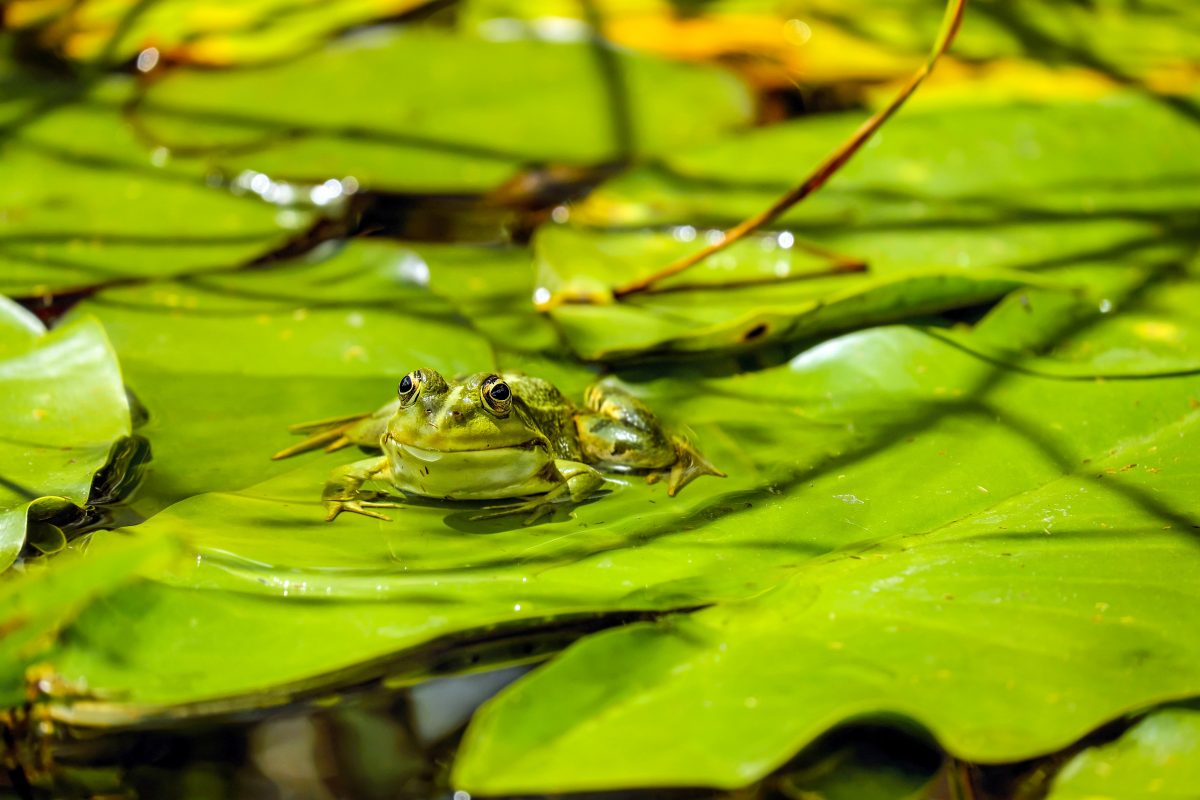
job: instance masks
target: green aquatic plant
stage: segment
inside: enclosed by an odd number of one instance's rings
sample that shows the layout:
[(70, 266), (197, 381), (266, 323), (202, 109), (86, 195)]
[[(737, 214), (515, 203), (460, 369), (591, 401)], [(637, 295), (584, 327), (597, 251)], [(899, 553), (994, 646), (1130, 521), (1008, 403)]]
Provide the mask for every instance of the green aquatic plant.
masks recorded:
[[(1113, 51), (1111, 30), (1159, 31), (1196, 13), (1184, 3), (1112, 4), (1085, 36), (1069, 36), (1083, 11), (1029, 1), (1013, 12), (982, 1), (963, 21), (963, 49), (878, 137), (838, 150), (872, 112), (852, 107), (754, 126), (777, 96), (723, 66), (607, 46), (597, 33), (628, 10), (588, 2), (601, 21), (550, 4), (477, 2), (323, 43), (327, 32), (366, 18), (359, 3), (321, 13), (300, 4), (268, 25), (271, 41), (253, 66), (213, 68), (214, 42), (246, 41), (261, 3), (234, 28), (197, 31), (143, 61), (145, 17), (131, 18), (105, 59), (69, 49), (81, 30), (23, 21), (0, 80), (12, 89), (0, 106), (0, 235), (0, 311), (0, 756), (17, 791), (125, 791), (137, 769), (107, 761), (129, 737), (187, 733), (324, 708), (372, 730), (360, 699), (414, 697), (442, 677), (534, 666), (474, 712), (459, 745), (439, 745), (453, 789), (488, 795), (705, 787), (787, 797), (929, 797), (940, 781), (969, 792), (974, 774), (1053, 797), (1145, 790), (1187, 794), (1193, 699), (1200, 694), (1195, 430), (1200, 421), (1197, 125), (1194, 88), (1153, 89), (1196, 45), (1185, 24), (1153, 52)], [(575, 398), (609, 375), (726, 473), (670, 496), (664, 483), (608, 472), (603, 486), (537, 520), (487, 515), (478, 499), (412, 497), (381, 520), (346, 514), (329, 526), (321, 487), (356, 451), (310, 452), (273, 462), (297, 420), (342, 417), (382, 405), (418, 367), (450, 375), (527, 373)], [(932, 27), (815, 3), (812, 30), (917, 59)], [(1017, 94), (990, 69), (1085, 69), (1098, 94)], [(775, 3), (714, 3), (696, 13), (752, 16), (794, 33)], [(541, 25), (574, 41), (485, 41), (482, 32)], [(890, 113), (850, 77), (851, 100)], [(936, 56), (959, 20), (953, 3)]]

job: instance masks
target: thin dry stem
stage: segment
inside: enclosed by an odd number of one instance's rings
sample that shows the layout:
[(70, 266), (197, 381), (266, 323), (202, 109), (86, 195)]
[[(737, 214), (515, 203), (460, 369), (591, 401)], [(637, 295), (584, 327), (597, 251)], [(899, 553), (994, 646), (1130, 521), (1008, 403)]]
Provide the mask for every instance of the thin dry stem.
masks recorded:
[(772, 221), (820, 187), (841, 168), (904, 103), (932, 71), (937, 61), (951, 45), (960, 24), (968, 0), (948, 0), (941, 30), (928, 58), (890, 102), (862, 124), (855, 133), (824, 160), (804, 181), (783, 195), (762, 212), (747, 219), (726, 231), (720, 242), (705, 247), (672, 263), (658, 271), (614, 289), (612, 294), (617, 298), (645, 291), (656, 283), (690, 268)]

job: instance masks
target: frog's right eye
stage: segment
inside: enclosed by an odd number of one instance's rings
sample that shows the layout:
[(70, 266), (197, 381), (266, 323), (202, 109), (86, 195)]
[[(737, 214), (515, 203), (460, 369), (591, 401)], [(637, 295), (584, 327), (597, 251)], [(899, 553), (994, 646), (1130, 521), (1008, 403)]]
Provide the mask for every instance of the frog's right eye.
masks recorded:
[(398, 388), (398, 397), (403, 405), (408, 405), (414, 402), (420, 391), (421, 383), (421, 375), (419, 370), (406, 375), (400, 382)]

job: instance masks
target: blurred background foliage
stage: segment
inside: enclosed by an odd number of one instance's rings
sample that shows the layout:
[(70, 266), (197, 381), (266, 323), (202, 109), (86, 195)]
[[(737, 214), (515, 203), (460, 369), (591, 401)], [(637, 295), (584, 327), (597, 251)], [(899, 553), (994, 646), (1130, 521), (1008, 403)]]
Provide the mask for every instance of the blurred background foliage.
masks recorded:
[[(1200, 688), (1195, 438), (1200, 421), (1200, 7), (1187, 0), (973, 0), (954, 48), (920, 92), (827, 187), (771, 225), (687, 271), (628, 294), (622, 288), (712, 241), (793, 185), (898, 89), (924, 58), (945, 8), (936, 0), (337, 0), (10, 0), (0, 11), (0, 400), (0, 796), (377, 797), (451, 798), (600, 792), (671, 798), (993, 798), (1192, 797)], [(600, 374), (615, 374), (674, 426), (689, 431), (730, 478), (699, 480), (676, 498), (634, 479), (541, 525), (474, 521), (472, 504), (415, 502), (386, 524), (359, 518), (321, 523), (320, 484), (346, 453), (270, 462), (295, 421), (369, 410), (388, 400), (400, 375), (423, 365), (446, 373), (519, 369), (550, 379), (575, 399)]]

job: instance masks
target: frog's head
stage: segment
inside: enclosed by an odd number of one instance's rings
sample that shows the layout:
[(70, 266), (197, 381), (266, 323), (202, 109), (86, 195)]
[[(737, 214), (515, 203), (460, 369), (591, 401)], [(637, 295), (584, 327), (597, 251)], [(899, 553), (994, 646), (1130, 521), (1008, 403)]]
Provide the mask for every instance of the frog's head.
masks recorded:
[(503, 377), (487, 372), (448, 382), (433, 369), (419, 369), (403, 377), (398, 388), (398, 406), (380, 443), (389, 462), (392, 482), (399, 489), (425, 496), (458, 499), (483, 499), (518, 496), (546, 491), (555, 475), (549, 441), (533, 424)]
[(398, 444), (429, 451), (450, 452), (488, 450), (536, 445), (545, 439), (522, 412), (513, 408), (513, 391), (500, 375), (489, 373), (478, 373), (459, 380), (448, 381), (436, 371), (427, 368), (413, 371), (401, 380), (398, 387), (399, 407), (389, 422), (385, 436)]

